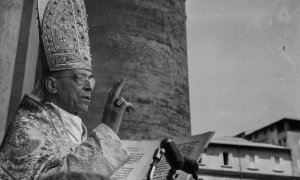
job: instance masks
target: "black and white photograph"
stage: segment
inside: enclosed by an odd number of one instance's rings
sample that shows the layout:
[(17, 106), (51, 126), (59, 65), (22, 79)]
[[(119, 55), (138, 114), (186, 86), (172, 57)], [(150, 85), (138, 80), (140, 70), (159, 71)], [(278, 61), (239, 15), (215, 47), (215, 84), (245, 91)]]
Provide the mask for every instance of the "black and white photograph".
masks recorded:
[(0, 0), (0, 180), (270, 180), (300, 180), (300, 0)]

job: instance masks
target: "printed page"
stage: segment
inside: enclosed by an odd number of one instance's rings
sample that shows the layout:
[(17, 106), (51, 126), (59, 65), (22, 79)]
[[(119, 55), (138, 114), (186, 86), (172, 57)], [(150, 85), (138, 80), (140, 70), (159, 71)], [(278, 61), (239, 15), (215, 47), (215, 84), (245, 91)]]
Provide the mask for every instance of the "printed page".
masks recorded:
[(126, 140), (122, 140), (122, 144), (123, 146), (127, 151), (130, 157), (130, 159), (128, 163), (124, 165), (124, 166), (114, 173), (111, 179), (124, 180), (141, 180), (147, 173), (151, 163), (152, 163), (152, 159), (154, 152), (159, 146), (160, 141), (140, 141)]
[[(214, 132), (208, 132), (206, 133), (205, 133), (189, 137), (182, 138), (173, 140), (178, 148), (182, 155), (189, 157), (198, 161), (200, 160), (202, 153), (204, 153), (211, 139), (214, 134)], [(163, 157), (159, 163), (154, 175), (154, 180), (166, 180), (166, 177), (170, 169), (170, 165), (166, 162), (166, 160), (163, 155)], [(182, 171), (177, 171), (175, 175), (174, 176), (176, 180), (185, 180), (192, 179), (191, 175), (188, 174)], [(143, 180), (146, 180), (145, 176)]]
[[(208, 132), (206, 133), (205, 133), (189, 137), (190, 138), (176, 139), (174, 140), (180, 152), (184, 155), (193, 159), (197, 160), (197, 162), (199, 161), (202, 155), (205, 151), (208, 145), (214, 134), (214, 132)], [(177, 171), (178, 177), (177, 176), (176, 180), (192, 180), (193, 178), (188, 174), (182, 171)]]
[[(147, 175), (150, 165), (153, 161), (152, 158), (155, 151), (160, 145), (160, 141), (140, 141), (126, 140), (122, 140), (123, 147), (126, 148), (130, 156), (130, 161), (112, 175), (111, 179), (126, 180), (146, 180)], [(201, 157), (201, 155), (207, 147), (214, 133), (215, 132), (208, 132), (202, 134), (184, 138), (176, 139), (173, 140), (179, 150), (183, 155), (194, 159), (198, 161)], [(154, 174), (154, 180), (166, 180), (166, 177), (170, 169), (170, 165), (166, 161), (164, 155), (161, 160), (158, 164), (157, 168)], [(176, 176), (176, 180), (187, 180), (191, 178), (188, 174), (181, 171), (177, 171)]]

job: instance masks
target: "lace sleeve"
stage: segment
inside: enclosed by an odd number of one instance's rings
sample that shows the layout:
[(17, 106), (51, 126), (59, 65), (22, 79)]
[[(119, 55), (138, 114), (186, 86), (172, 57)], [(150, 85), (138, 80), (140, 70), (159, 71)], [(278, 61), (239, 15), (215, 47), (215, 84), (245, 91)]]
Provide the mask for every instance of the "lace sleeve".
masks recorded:
[(90, 137), (84, 142), (80, 145), (78, 145), (72, 148), (70, 154), (67, 155), (67, 161), (69, 170), (76, 171), (82, 171), (95, 173), (99, 173), (104, 175), (109, 176), (117, 169), (126, 163), (129, 160), (126, 150), (122, 148), (121, 142), (119, 138), (109, 127), (104, 124), (100, 124), (99, 126), (94, 129)]

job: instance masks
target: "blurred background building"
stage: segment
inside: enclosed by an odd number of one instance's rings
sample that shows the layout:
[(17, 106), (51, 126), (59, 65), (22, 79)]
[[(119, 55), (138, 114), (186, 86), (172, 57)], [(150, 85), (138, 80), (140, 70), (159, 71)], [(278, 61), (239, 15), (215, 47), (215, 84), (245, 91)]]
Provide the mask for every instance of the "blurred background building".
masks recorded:
[(227, 137), (213, 138), (205, 154), (204, 154), (199, 162), (199, 175), (202, 180), (233, 179), (272, 179), (276, 180), (293, 179), (300, 179), (300, 120), (284, 118), (271, 124), (251, 132), (243, 132), (233, 137)]

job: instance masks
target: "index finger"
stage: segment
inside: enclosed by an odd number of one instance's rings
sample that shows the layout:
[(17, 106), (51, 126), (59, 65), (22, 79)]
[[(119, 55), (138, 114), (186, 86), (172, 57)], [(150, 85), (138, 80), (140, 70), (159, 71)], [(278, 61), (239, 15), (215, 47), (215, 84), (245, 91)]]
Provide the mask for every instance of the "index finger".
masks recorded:
[(118, 97), (119, 97), (120, 93), (121, 92), (123, 87), (125, 83), (125, 78), (122, 78), (121, 80), (115, 83), (109, 94), (109, 99), (114, 99)]
[(124, 78), (123, 78), (119, 81), (120, 82), (116, 84), (116, 88), (114, 96), (115, 98), (119, 97), (125, 83), (126, 83), (126, 79)]
[(124, 84), (124, 78), (120, 80), (115, 83), (112, 88), (108, 96), (107, 103), (110, 104), (118, 97), (121, 91)]

